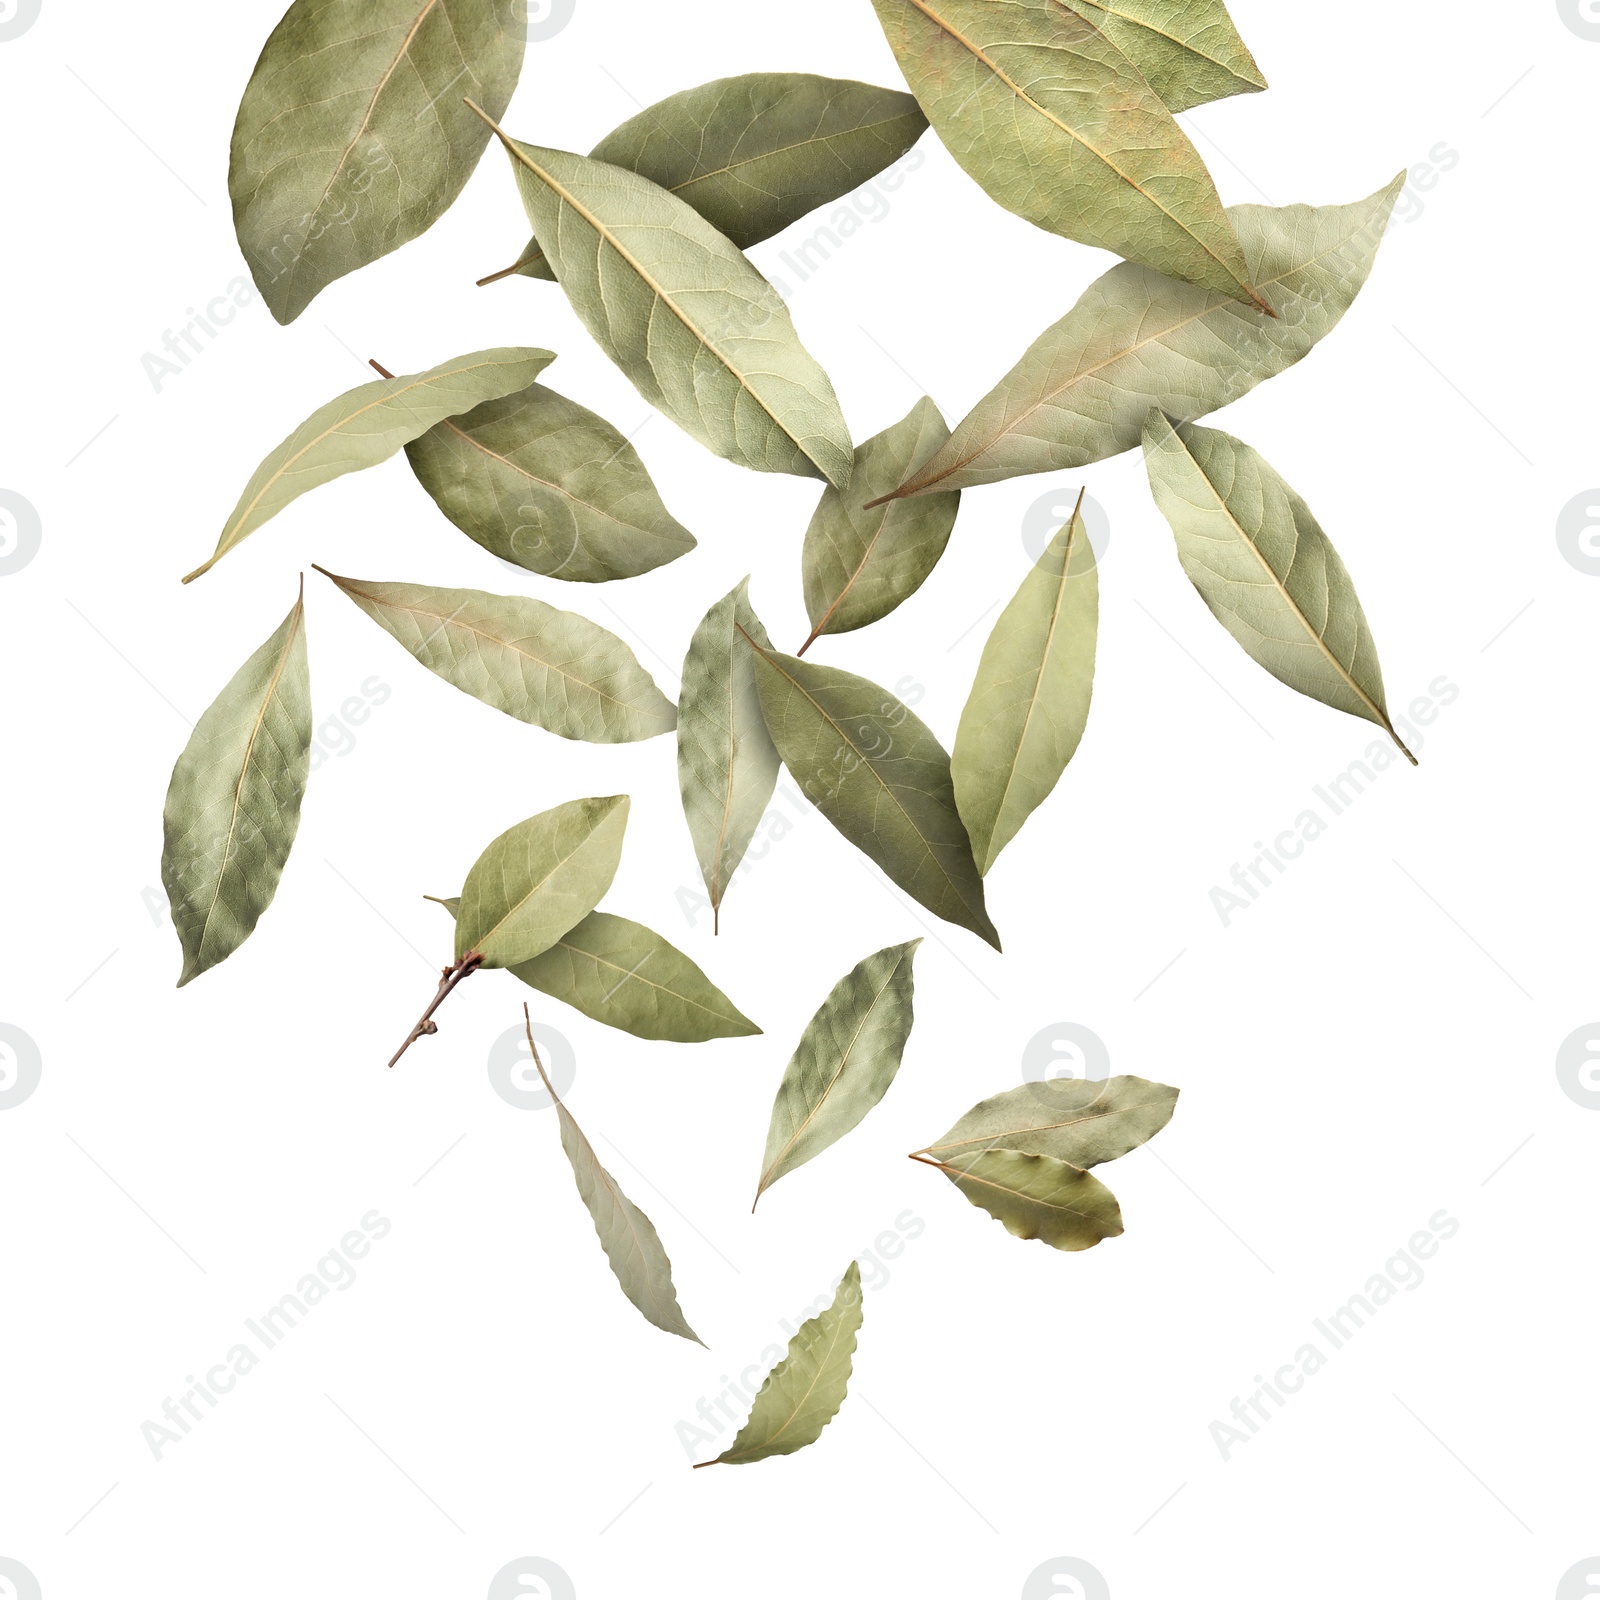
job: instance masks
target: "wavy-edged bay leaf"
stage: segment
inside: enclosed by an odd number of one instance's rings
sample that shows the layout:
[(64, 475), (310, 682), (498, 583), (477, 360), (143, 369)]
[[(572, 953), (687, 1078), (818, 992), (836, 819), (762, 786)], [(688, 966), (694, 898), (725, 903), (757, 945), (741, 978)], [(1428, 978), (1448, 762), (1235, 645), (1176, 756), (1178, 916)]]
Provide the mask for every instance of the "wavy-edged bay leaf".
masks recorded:
[[(781, 232), (807, 213), (857, 188), (907, 152), (928, 125), (912, 95), (863, 83), (794, 72), (769, 72), (721, 78), (673, 94), (624, 121), (589, 152), (591, 157), (638, 173), (683, 199), (742, 250)], [(515, 274), (553, 280), (555, 275), (534, 239), (516, 263), (480, 283)]]
[(984, 906), (983, 882), (955, 802), (947, 753), (927, 726), (890, 692), (860, 676), (772, 651), (751, 642), (763, 717), (781, 758), (808, 798), (841, 834), (877, 864), (905, 892), (937, 916), (972, 931), (999, 950), (999, 936)]
[(457, 688), (508, 715), (569, 739), (600, 743), (634, 742), (669, 732), (676, 726), (676, 710), (622, 639), (586, 618), (530, 597), (336, 576), (319, 568), (349, 599), (397, 640), (424, 666)]
[(232, 136), (229, 182), (237, 237), (256, 284), (278, 322), (290, 323), (327, 284), (393, 251), (431, 226), (456, 199), (486, 146), (489, 133), (462, 101), (469, 94), (498, 118), (511, 100), (524, 54), (525, 29), (509, 26), (503, 0), (363, 0), (360, 5), (294, 0), (269, 37), (243, 95)]
[(957, 804), (968, 831), (979, 870), (986, 875), (1005, 846), (1052, 791), (1078, 747), (1087, 722), (1092, 694), (1098, 623), (1098, 573), (1081, 514), (1078, 509), (1057, 533), (998, 619), (985, 644), (972, 688), (962, 713), (952, 753), (951, 770)]
[(948, 442), (894, 493), (901, 496), (970, 487), (1022, 475), (1079, 468), (1139, 445), (1146, 415), (1154, 405), (1190, 420), (1220, 408), (1301, 360), (1344, 316), (1369, 275), (1406, 175), (1402, 172), (1387, 188), (1348, 206), (1231, 207), (1256, 287), (1279, 314), (1274, 320), (1229, 299), (1125, 261), (1094, 282), (1067, 315), (1044, 332), (993, 390), (956, 426)]
[(1063, 0), (1074, 10), (1097, 27), (1131, 60), (1173, 113), (1238, 94), (1262, 92), (1268, 86), (1221, 0)]
[(273, 898), (295, 838), (310, 765), (312, 717), (303, 606), (299, 598), (281, 626), (247, 660), (199, 719), (173, 770), (165, 802), (162, 878), (183, 956), (179, 988), (225, 959), (247, 939)]
[(457, 907), (455, 951), (458, 960), (476, 952), (483, 967), (509, 967), (534, 959), (589, 914), (609, 887), (617, 867), (629, 810), (629, 797), (618, 795), (569, 801), (524, 820), (500, 835), (483, 851), (467, 876)]
[(780, 762), (762, 715), (749, 639), (770, 650), (769, 638), (748, 601), (748, 576), (710, 609), (695, 630), (683, 664), (677, 729), (677, 765), (683, 809), (718, 928), (723, 897), (773, 794)]
[(1395, 731), (1389, 717), (1375, 644), (1347, 569), (1306, 503), (1255, 449), (1223, 431), (1173, 423), (1160, 409), (1151, 409), (1145, 431), (1144, 454), (1153, 496), (1173, 531), (1181, 564), (1210, 610), (1252, 659), (1285, 685), (1313, 699), (1381, 726), (1414, 766), (1416, 762)]
[(949, 430), (933, 401), (925, 395), (901, 421), (856, 448), (849, 481), (843, 490), (825, 487), (806, 531), (801, 558), (805, 601), (812, 630), (800, 654), (820, 635), (857, 630), (888, 615), (920, 587), (945, 551), (959, 508), (959, 493), (931, 495), (908, 502), (891, 501), (867, 510), (864, 503), (893, 490), (948, 438)]
[(920, 938), (868, 955), (837, 983), (808, 1023), (786, 1068), (775, 1097), (756, 1199), (780, 1178), (813, 1158), (854, 1128), (884, 1096), (898, 1071), (913, 1022), (913, 960)]
[(749, 1417), (728, 1448), (713, 1460), (694, 1464), (698, 1467), (719, 1463), (742, 1464), (796, 1451), (814, 1442), (843, 1405), (852, 1369), (856, 1338), (864, 1319), (859, 1264), (853, 1260), (840, 1282), (831, 1306), (803, 1323), (790, 1341), (786, 1355), (771, 1369), (756, 1396)]
[(1047, 1156), (1084, 1170), (1119, 1158), (1157, 1135), (1172, 1118), (1179, 1090), (1130, 1075), (1120, 1075), (1101, 1080), (1065, 1077), (1031, 1081), (978, 1102), (943, 1135), (921, 1153), (943, 1161), (991, 1149), (1005, 1149)]
[(848, 431), (828, 375), (802, 345), (781, 296), (732, 243), (685, 202), (638, 174), (575, 154), (514, 141), (502, 134), (529, 221), (578, 317), (606, 353), (649, 401), (715, 454), (755, 470), (820, 477), (839, 485), (848, 475), (853, 450)]
[(952, 157), (998, 204), (1049, 232), (1106, 249), (1160, 272), (1258, 306), (1244, 252), (1200, 155), (1137, 67), (1091, 21), (1055, 0), (873, 0), (885, 34), (912, 91)]
[(958, 1153), (938, 1162), (915, 1157), (939, 1168), (972, 1204), (986, 1210), (1016, 1238), (1041, 1241), (1061, 1251), (1082, 1251), (1124, 1231), (1116, 1196), (1089, 1172), (1050, 1156), (993, 1148), (970, 1153)]
[(448, 416), (468, 411), (483, 401), (526, 388), (555, 357), (551, 351), (534, 348), (494, 348), (462, 356), (421, 373), (381, 378), (348, 391), (313, 412), (258, 465), (224, 527), (212, 557), (184, 578), (185, 584), (205, 573), (230, 550), (301, 495), (344, 474), (377, 465)]
[(571, 582), (602, 582), (639, 575), (680, 557), (696, 546), (694, 537), (670, 515), (637, 451), (621, 432), (595, 413), (543, 385), (533, 384), (520, 392), (485, 402), (466, 414), (445, 419), (405, 446), (414, 475), (447, 517), (468, 536), (495, 555), (529, 571)]

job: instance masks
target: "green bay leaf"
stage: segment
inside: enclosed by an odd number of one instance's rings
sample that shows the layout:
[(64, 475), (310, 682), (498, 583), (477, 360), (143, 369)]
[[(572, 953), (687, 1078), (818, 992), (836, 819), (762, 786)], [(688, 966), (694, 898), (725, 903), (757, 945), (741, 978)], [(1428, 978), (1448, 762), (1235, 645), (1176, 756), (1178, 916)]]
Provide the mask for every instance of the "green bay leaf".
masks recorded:
[(989, 1149), (955, 1154), (944, 1160), (925, 1163), (937, 1166), (972, 1204), (989, 1212), (1013, 1236), (1027, 1240), (1039, 1240), (1061, 1251), (1080, 1251), (1123, 1232), (1120, 1209), (1114, 1195), (1089, 1172), (1049, 1156), (1008, 1149)]
[(1063, 0), (1069, 6), (1094, 25), (1131, 60), (1173, 113), (1241, 93), (1257, 93), (1268, 86), (1221, 0)]
[(1057, 1078), (1028, 1082), (980, 1101), (922, 1153), (944, 1161), (996, 1148), (1051, 1157), (1083, 1170), (1117, 1159), (1150, 1139), (1170, 1122), (1179, 1091), (1128, 1074), (1105, 1079)]

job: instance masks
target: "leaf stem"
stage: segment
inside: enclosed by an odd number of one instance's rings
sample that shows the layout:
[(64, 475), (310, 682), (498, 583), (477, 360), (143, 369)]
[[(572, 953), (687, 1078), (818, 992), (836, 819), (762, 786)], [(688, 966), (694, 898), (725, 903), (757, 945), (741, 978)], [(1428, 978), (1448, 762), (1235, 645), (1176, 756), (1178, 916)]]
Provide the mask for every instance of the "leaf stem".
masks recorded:
[(437, 1032), (437, 1025), (431, 1020), (434, 1013), (456, 986), (481, 965), (483, 958), (478, 952), (472, 951), (461, 957), (450, 966), (442, 969), (442, 976), (435, 996), (401, 1046), (389, 1061), (388, 1065), (391, 1069), (419, 1037)]
[(554, 1103), (559, 1107), (561, 1103), (546, 1072), (534, 1041), (531, 1029), (531, 1018), (528, 1004), (524, 1001), (525, 1030), (530, 1051), (535, 1064), (545, 1088)]
[(369, 358), (369, 364), (383, 379), (392, 379), (395, 375), (389, 371), (376, 360)]

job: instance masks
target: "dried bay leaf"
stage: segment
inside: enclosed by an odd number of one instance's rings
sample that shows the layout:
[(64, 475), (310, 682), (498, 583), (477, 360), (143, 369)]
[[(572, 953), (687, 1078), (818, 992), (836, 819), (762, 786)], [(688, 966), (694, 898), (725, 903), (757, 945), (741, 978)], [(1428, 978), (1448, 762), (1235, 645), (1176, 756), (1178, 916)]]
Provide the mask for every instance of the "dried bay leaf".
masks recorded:
[(1023, 1084), (978, 1102), (935, 1142), (918, 1153), (946, 1161), (994, 1148), (1048, 1156), (1083, 1170), (1117, 1159), (1153, 1137), (1171, 1121), (1179, 1090), (1134, 1076), (1121, 1074), (1107, 1079), (1057, 1078)]
[(1256, 450), (1225, 432), (1172, 422), (1160, 409), (1151, 410), (1144, 433), (1145, 458), (1154, 499), (1173, 530), (1182, 567), (1214, 615), (1258, 664), (1287, 686), (1332, 707), (1382, 726), (1415, 767), (1417, 763), (1390, 723), (1375, 645), (1347, 569), (1305, 502)]
[(806, 1027), (780, 1082), (773, 1107), (756, 1200), (777, 1180), (813, 1158), (854, 1128), (881, 1099), (897, 1074), (913, 1021), (913, 960), (920, 938), (869, 955), (838, 982)]
[(245, 90), (233, 130), (229, 182), (237, 237), (257, 286), (279, 323), (291, 322), (326, 285), (398, 248), (430, 227), (457, 197), (487, 144), (488, 132), (462, 101), (469, 94), (498, 118), (509, 102), (521, 68), (526, 30), (507, 25), (502, 0), (364, 0), (360, 6), (295, 0), (271, 33)]
[(246, 939), (273, 898), (295, 838), (309, 770), (312, 721), (303, 604), (299, 598), (283, 623), (240, 669), (202, 715), (175, 766), (165, 802), (162, 878), (183, 955), (180, 987), (226, 958)]
[(480, 591), (346, 578), (323, 572), (341, 591), (437, 676), (496, 709), (565, 738), (600, 743), (633, 742), (669, 732), (676, 726), (676, 711), (623, 640), (588, 619), (527, 596), (501, 596)]
[(749, 1417), (726, 1451), (710, 1461), (696, 1463), (696, 1468), (719, 1463), (742, 1464), (794, 1452), (814, 1442), (840, 1409), (846, 1394), (863, 1313), (859, 1263), (853, 1260), (840, 1282), (831, 1306), (802, 1324), (790, 1342), (785, 1356), (771, 1369), (756, 1396)]
[(1241, 93), (1257, 93), (1268, 85), (1237, 31), (1222, 0), (1062, 0), (1095, 26), (1131, 60), (1173, 113)]
[(912, 91), (955, 161), (999, 204), (1045, 230), (1108, 250), (1162, 273), (1257, 306), (1246, 256), (1202, 159), (1153, 88), (1113, 42), (1081, 14), (1053, 0), (874, 0), (880, 22)]
[(971, 1203), (987, 1211), (1014, 1236), (1026, 1240), (1037, 1239), (1063, 1251), (1082, 1251), (1124, 1231), (1119, 1206), (1113, 1194), (1091, 1174), (1053, 1157), (1007, 1149), (988, 1149), (970, 1153), (959, 1153), (941, 1161), (913, 1158), (938, 1167)]
[(202, 575), (239, 543), (302, 494), (346, 473), (377, 465), (446, 417), (469, 411), (481, 402), (526, 388), (555, 357), (551, 351), (531, 348), (496, 348), (462, 356), (419, 374), (388, 377), (353, 388), (311, 414), (259, 464), (227, 521), (212, 557), (184, 578), (185, 584)]
[(996, 623), (984, 647), (973, 686), (959, 723), (950, 764), (955, 796), (980, 872), (987, 874), (1000, 852), (1053, 789), (1076, 750), (1086, 726), (1092, 693), (1098, 621), (1098, 574), (1080, 511), (1076, 509), (1066, 525), (1058, 531)]

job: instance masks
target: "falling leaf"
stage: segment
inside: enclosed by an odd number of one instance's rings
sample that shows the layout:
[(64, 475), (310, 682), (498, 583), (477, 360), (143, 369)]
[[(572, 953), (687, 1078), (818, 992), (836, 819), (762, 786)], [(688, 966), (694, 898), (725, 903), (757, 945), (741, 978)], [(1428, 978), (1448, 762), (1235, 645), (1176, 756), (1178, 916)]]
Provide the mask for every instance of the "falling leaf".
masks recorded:
[(935, 1161), (914, 1157), (943, 1171), (971, 1203), (991, 1213), (1015, 1238), (1037, 1239), (1063, 1251), (1082, 1251), (1123, 1232), (1121, 1213), (1114, 1195), (1090, 1173), (1052, 1157), (1006, 1149), (988, 1149)]
[(1063, 1077), (1028, 1082), (978, 1102), (939, 1139), (920, 1153), (945, 1161), (991, 1149), (1003, 1149), (1053, 1157), (1083, 1170), (1117, 1159), (1152, 1138), (1171, 1121), (1179, 1090), (1134, 1076), (1122, 1075), (1102, 1080)]

